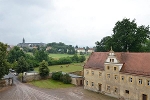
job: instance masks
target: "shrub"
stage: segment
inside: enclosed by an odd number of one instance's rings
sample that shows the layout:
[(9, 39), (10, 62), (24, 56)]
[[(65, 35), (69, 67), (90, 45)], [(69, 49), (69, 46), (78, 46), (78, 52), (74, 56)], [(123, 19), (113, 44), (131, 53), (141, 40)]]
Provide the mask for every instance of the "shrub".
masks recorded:
[(63, 83), (68, 84), (72, 83), (71, 82), (71, 76), (70, 78), (69, 74), (64, 74), (62, 78), (63, 79)]
[(39, 73), (42, 78), (44, 78), (48, 76), (49, 74), (48, 63), (47, 62), (43, 60), (40, 64), (39, 69)]
[(60, 82), (60, 77), (62, 76), (62, 72), (53, 72), (52, 75), (52, 79), (55, 80), (59, 80)]

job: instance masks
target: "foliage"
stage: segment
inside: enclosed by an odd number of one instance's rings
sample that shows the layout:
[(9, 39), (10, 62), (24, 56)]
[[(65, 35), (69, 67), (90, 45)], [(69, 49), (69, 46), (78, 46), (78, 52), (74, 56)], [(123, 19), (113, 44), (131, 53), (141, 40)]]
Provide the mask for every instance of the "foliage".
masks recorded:
[(98, 41), (94, 44), (96, 44), (96, 51), (101, 51), (102, 52), (111, 50), (110, 49), (110, 45), (111, 47), (110, 43), (111, 37), (109, 36), (104, 37), (103, 40), (102, 38), (100, 42)]
[(78, 55), (76, 53), (72, 58), (73, 63), (74, 62), (78, 62), (79, 60)]
[(9, 63), (14, 63), (15, 61), (19, 61), (18, 60), (21, 56), (25, 57), (25, 54), (22, 50), (21, 51), (19, 47), (15, 46), (13, 49), (8, 52), (7, 58)]
[(71, 76), (70, 78), (69, 73), (68, 75), (67, 73), (63, 75), (62, 78), (63, 83), (68, 84), (72, 83), (71, 82)]
[(40, 62), (44, 61), (42, 60), (48, 61), (48, 57), (49, 58), (47, 53), (43, 50), (36, 50), (35, 54), (34, 52), (35, 59), (36, 61)]
[(71, 76), (70, 78), (69, 74), (64, 74), (63, 76), (62, 72), (53, 72), (52, 75), (52, 79), (55, 80), (61, 81), (66, 84), (70, 84), (71, 82)]
[(62, 72), (53, 72), (52, 75), (52, 79), (55, 80), (59, 80), (60, 81), (61, 80)]
[(2, 43), (1, 41), (0, 44), (0, 81), (1, 79), (4, 75), (8, 73), (8, 64), (6, 60), (7, 49), (7, 45)]
[(125, 18), (121, 21), (118, 21), (115, 25), (115, 27), (113, 29), (113, 33), (114, 33), (111, 37), (107, 37), (103, 38), (100, 42), (96, 42), (96, 50), (99, 51), (108, 51), (108, 47), (109, 49), (112, 45), (114, 51), (119, 52), (124, 52), (128, 50), (128, 51), (133, 52), (138, 52), (145, 51), (143, 47), (143, 44), (145, 44), (147, 39), (149, 38), (149, 34), (150, 34), (149, 30), (149, 26), (147, 26), (147, 27), (143, 25), (139, 26), (138, 27), (135, 21), (135, 20), (130, 21), (130, 19)]
[(65, 45), (64, 43), (60, 42), (59, 43), (53, 42), (54, 43), (49, 43), (48, 42), (47, 47), (51, 47), (51, 49), (47, 50), (49, 54), (50, 53), (54, 53), (65, 54), (63, 53), (70, 54), (75, 54), (75, 50), (73, 46), (71, 45)]
[(81, 55), (83, 56), (78, 56), (76, 53), (72, 58), (72, 62), (76, 62), (74, 63), (79, 62), (84, 62), (86, 60), (85, 56)]
[(79, 60), (80, 62), (84, 62), (86, 60), (85, 56), (79, 56)]
[(28, 63), (27, 63), (25, 58), (22, 56), (18, 59), (16, 69), (17, 74), (18, 73), (22, 73), (28, 71)]
[(62, 57), (64, 58), (60, 58), (58, 61), (59, 64), (68, 64), (72, 63), (72, 61), (70, 57)]
[(48, 68), (48, 63), (44, 60), (40, 63), (39, 68), (39, 73), (42, 78), (44, 78), (48, 76), (49, 75), (49, 71), (50, 71)]

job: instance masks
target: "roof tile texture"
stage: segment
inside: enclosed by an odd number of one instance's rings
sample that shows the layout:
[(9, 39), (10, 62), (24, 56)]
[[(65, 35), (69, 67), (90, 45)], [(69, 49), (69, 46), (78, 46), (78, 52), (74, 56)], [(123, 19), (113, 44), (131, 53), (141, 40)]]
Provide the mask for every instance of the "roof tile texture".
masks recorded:
[[(119, 60), (119, 62), (123, 64), (122, 69), (119, 71), (122, 72), (134, 74), (143, 75), (150, 76), (150, 53), (136, 53), (122, 52), (119, 52), (115, 53), (117, 60)], [(99, 69), (104, 70), (104, 64), (108, 56), (109, 52), (93, 52), (89, 58), (87, 62), (84, 67), (86, 68)]]

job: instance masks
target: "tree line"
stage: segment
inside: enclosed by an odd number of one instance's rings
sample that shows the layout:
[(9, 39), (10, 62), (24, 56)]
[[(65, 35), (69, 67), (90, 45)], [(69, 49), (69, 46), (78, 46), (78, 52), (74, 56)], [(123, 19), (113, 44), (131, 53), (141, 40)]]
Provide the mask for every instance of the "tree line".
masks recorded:
[(94, 44), (96, 44), (96, 51), (106, 52), (109, 51), (111, 46), (112, 46), (114, 51), (117, 52), (127, 52), (125, 51), (134, 52), (149, 52), (150, 50), (150, 38), (149, 34), (150, 36), (149, 26), (145, 26), (145, 25), (138, 26), (136, 22), (135, 23), (135, 18), (134, 20), (130, 20), (130, 19), (125, 18), (121, 21), (117, 21), (113, 29), (113, 34), (111, 36), (107, 36), (102, 39), (100, 40), (102, 41), (98, 41)]
[[(3, 76), (3, 75), (8, 73), (8, 69), (11, 68), (15, 70), (16, 70), (17, 73), (20, 73), (29, 71), (33, 71), (35, 67), (37, 67), (47, 65), (47, 66), (63, 64), (69, 64), (75, 62), (82, 62), (86, 60), (85, 56), (78, 56), (76, 53), (74, 56), (70, 57), (64, 57), (59, 59), (55, 59), (51, 57), (50, 58), (48, 52), (46, 52), (46, 51), (42, 49), (40, 50), (36, 50), (33, 54), (29, 54), (25, 52), (18, 47), (16, 46), (12, 49), (9, 51), (7, 51), (7, 45), (0, 42), (0, 80)], [(44, 68), (41, 69), (44, 69), (45, 68), (46, 70), (45, 66)]]

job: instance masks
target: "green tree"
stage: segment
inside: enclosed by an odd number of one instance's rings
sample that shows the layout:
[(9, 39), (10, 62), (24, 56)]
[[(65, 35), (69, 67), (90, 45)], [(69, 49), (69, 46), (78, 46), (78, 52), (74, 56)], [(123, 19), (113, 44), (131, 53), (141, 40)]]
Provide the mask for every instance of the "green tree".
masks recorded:
[(39, 73), (42, 78), (44, 78), (48, 76), (49, 75), (49, 71), (50, 71), (48, 68), (48, 63), (44, 60), (40, 63), (39, 68)]
[(146, 27), (144, 26), (143, 25), (138, 27), (135, 21), (135, 20), (130, 21), (130, 19), (126, 19), (126, 18), (121, 21), (118, 21), (115, 25), (115, 27), (113, 29), (114, 34), (112, 36), (112, 44), (114, 51), (122, 51), (124, 52), (128, 50), (132, 52), (133, 50), (133, 52), (137, 52), (142, 51), (142, 44), (145, 44), (147, 38), (149, 38), (149, 26)]
[(18, 60), (21, 56), (25, 57), (25, 53), (21, 50), (20, 49), (20, 48), (16, 46), (11, 50), (9, 52), (7, 58), (9, 63), (14, 63), (15, 61), (19, 61)]
[(100, 42), (98, 41), (94, 44), (96, 44), (96, 51), (98, 51), (105, 52), (110, 50), (111, 44), (111, 37), (109, 36), (104, 37), (103, 40), (102, 38)]
[(18, 73), (22, 73), (28, 71), (28, 64), (26, 60), (22, 55), (18, 60), (17, 62), (16, 71)]
[(111, 46), (112, 46), (114, 51), (119, 52), (126, 52), (127, 50), (131, 52), (138, 52), (145, 51), (143, 47), (143, 43), (145, 45), (146, 42), (149, 37), (150, 32), (149, 30), (149, 26), (143, 26), (145, 25), (137, 26), (137, 25), (135, 21), (135, 20), (130, 21), (130, 19), (125, 18), (121, 21), (118, 21), (115, 25), (114, 29), (113, 27), (113, 32), (114, 34), (112, 36), (108, 37), (104, 37), (100, 42), (96, 42), (96, 51), (108, 51)]
[(85, 56), (79, 56), (79, 60), (80, 62), (84, 62), (86, 60)]
[(77, 54), (75, 54), (72, 58), (73, 63), (74, 62), (78, 62), (79, 60), (79, 58)]
[(48, 61), (49, 58), (47, 53), (43, 50), (37, 50), (34, 54), (36, 61), (40, 62), (44, 61), (42, 60)]
[(6, 58), (7, 50), (7, 45), (2, 43), (1, 41), (0, 44), (0, 81), (2, 77), (6, 74), (8, 74), (8, 66)]

